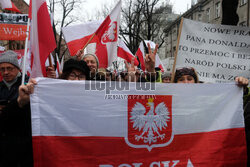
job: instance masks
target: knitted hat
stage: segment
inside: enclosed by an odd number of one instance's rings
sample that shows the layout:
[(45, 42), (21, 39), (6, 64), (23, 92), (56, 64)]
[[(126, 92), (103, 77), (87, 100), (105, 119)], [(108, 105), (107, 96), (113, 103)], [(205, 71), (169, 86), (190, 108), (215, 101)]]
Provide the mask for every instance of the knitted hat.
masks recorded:
[(97, 70), (99, 67), (99, 60), (97, 56), (93, 54), (89, 53), (85, 54), (82, 58), (82, 61), (85, 57), (92, 56), (96, 59), (97, 65)]
[(17, 56), (17, 53), (13, 51), (9, 50), (8, 51), (1, 53), (0, 59), (0, 63), (9, 63), (15, 66), (19, 69), (20, 69)]
[(171, 78), (171, 73), (169, 72), (166, 72), (162, 73), (162, 79), (164, 78), (168, 78), (166, 77)]
[(82, 60), (80, 61), (74, 59), (70, 59), (64, 63), (63, 69), (63, 73), (64, 73), (73, 69), (76, 69), (80, 71), (84, 74), (86, 75), (87, 79), (89, 78), (89, 74), (90, 72), (89, 68), (86, 63), (86, 62)]

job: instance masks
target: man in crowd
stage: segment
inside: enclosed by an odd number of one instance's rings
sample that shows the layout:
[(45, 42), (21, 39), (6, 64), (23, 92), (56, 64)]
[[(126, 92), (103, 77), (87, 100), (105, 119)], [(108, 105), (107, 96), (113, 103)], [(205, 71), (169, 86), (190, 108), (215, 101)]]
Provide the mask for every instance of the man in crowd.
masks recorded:
[(9, 50), (10, 51), (3, 52), (0, 56), (0, 71), (4, 81), (0, 82), (0, 111), (11, 101), (17, 98), (18, 96), (18, 89), (21, 84), (21, 78), (22, 78), (18, 61), (16, 52)]
[[(0, 70), (3, 80), (0, 84), (0, 138), (0, 167), (9, 167), (7, 166), (16, 167), (28, 167), (33, 166), (32, 151), (31, 135), (30, 120), (30, 112), (19, 112), (19, 111), (15, 104), (17, 103), (18, 93), (19, 86), (21, 85), (22, 78), (18, 61), (17, 54), (13, 51), (8, 50), (0, 55)], [(9, 115), (9, 119), (4, 119)]]

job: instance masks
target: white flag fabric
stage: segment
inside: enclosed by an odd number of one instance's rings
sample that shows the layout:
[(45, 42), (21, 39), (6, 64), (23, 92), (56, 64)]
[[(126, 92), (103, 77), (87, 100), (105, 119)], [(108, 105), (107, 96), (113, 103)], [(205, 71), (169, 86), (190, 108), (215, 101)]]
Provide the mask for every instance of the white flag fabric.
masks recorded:
[(133, 62), (132, 61), (133, 58), (134, 60), (134, 65), (137, 66), (139, 65), (139, 63), (137, 59), (131, 52), (122, 39), (119, 39), (118, 42), (118, 51), (117, 56), (122, 58), (128, 62), (129, 63)]
[(96, 85), (90, 81), (73, 81), (38, 78), (34, 93), (31, 97), (33, 146), (35, 166), (69, 166), (74, 167), (85, 166), (113, 167), (120, 166), (165, 166), (169, 164), (180, 166), (242, 166), (246, 166), (246, 147), (242, 101), (242, 89), (234, 84), (159, 84), (153, 85), (149, 83), (146, 88), (134, 83), (123, 83), (128, 85), (117, 85), (113, 82), (102, 83), (96, 81)]

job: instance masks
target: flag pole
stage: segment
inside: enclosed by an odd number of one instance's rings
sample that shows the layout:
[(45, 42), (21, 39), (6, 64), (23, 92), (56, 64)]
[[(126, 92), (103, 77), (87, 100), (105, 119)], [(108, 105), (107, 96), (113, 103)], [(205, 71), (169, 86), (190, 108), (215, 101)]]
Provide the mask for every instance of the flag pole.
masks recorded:
[(179, 49), (179, 44), (182, 30), (183, 22), (183, 18), (182, 16), (179, 29), (179, 33), (177, 41), (176, 49), (175, 54), (173, 67), (172, 72), (171, 81), (173, 84), (174, 80), (175, 72), (176, 64), (177, 56)]
[(83, 52), (84, 50), (91, 41), (95, 36), (97, 34), (94, 33), (84, 46), (82, 49)]
[(50, 57), (54, 56), (50, 53), (49, 57), (48, 55), (49, 61), (49, 67), (53, 67), (52, 60), (52, 58)]
[(29, 32), (30, 22), (30, 18), (28, 18), (27, 30), (26, 33), (25, 46), (25, 50), (23, 59), (22, 74), (22, 85), (24, 85), (25, 76), (26, 72), (26, 64), (27, 54), (28, 44)]

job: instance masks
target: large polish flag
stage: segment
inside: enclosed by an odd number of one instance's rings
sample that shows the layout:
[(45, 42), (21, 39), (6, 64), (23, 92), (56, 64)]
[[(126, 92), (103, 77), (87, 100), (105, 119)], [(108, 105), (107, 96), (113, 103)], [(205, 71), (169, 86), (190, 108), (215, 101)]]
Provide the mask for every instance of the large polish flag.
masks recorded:
[[(146, 83), (149, 89), (144, 89), (135, 83), (128, 83), (130, 88), (123, 92), (121, 87), (108, 91), (109, 86), (105, 85), (100, 82), (94, 83), (90, 81), (73, 81), (38, 78), (34, 93), (31, 97), (32, 123), (33, 148), (34, 156), (34, 166), (58, 167), (63, 166), (77, 167), (81, 166), (88, 167), (139, 167), (150, 166), (154, 167), (167, 166), (200, 166), (204, 167), (219, 166), (233, 167), (238, 166), (246, 166), (247, 159), (242, 100), (243, 90), (234, 84), (154, 84)], [(111, 85), (115, 82), (109, 82)], [(123, 88), (126, 89), (126, 84)]]
[(128, 62), (129, 63), (133, 62), (132, 61), (133, 58), (134, 60), (134, 65), (138, 66), (139, 64), (138, 60), (137, 59), (131, 52), (122, 39), (119, 39), (118, 42), (118, 51), (117, 56), (122, 58)]
[[(63, 34), (69, 50), (71, 56), (72, 56), (76, 55), (77, 51), (83, 48), (84, 46), (97, 30), (102, 23), (102, 21), (93, 21), (91, 22), (90, 22), (83, 24), (76, 25), (64, 27), (62, 29)], [(106, 45), (99, 42), (98, 36), (94, 36), (90, 43), (96, 43), (96, 49), (95, 53), (98, 58), (99, 62), (99, 68), (107, 68), (108, 64), (108, 55)]]
[(75, 26), (72, 26), (63, 28), (63, 33), (69, 49), (71, 55), (74, 56), (80, 48), (81, 50), (93, 35), (94, 35), (94, 37), (91, 41), (91, 43), (97, 43), (96, 54), (98, 58), (101, 65), (105, 68), (111, 65), (112, 65), (113, 60), (114, 62), (117, 57), (117, 46), (119, 31), (120, 19), (121, 5), (121, 1), (119, 1), (115, 7), (111, 12), (105, 19), (103, 22), (97, 21), (79, 25)]
[(46, 72), (45, 63), (47, 58), (52, 51), (56, 48), (56, 44), (53, 31), (51, 24), (50, 18), (47, 7), (46, 0), (34, 0), (29, 4), (33, 4), (29, 6), (32, 6), (31, 13), (31, 22), (30, 43), (30, 48), (32, 60), (32, 66), (31, 77), (35, 77), (46, 76)]
[(104, 45), (106, 45), (107, 51), (107, 56), (108, 62), (107, 67), (112, 65), (112, 62), (116, 60), (117, 58), (117, 49), (119, 32), (121, 7), (122, 3), (121, 0), (120, 0), (115, 7), (111, 12), (105, 19), (99, 27), (95, 33), (98, 38), (100, 43)]
[[(91, 37), (96, 31), (100, 25), (101, 25), (102, 21), (93, 21), (83, 24), (75, 25), (64, 27), (62, 29), (63, 34), (69, 50), (71, 56), (74, 56), (77, 52), (79, 50), (83, 48), (83, 47)], [(97, 43), (98, 41), (98, 39), (96, 35), (91, 41), (91, 43)]]
[[(143, 41), (142, 41), (139, 46), (138, 50), (137, 50), (136, 54), (138, 57), (140, 61), (141, 65), (141, 69), (144, 71), (146, 70), (145, 67), (145, 62), (144, 60), (146, 56), (144, 50), (145, 52), (145, 48), (143, 42)], [(155, 59), (155, 67), (157, 67), (161, 69), (161, 71), (164, 71), (164, 66), (160, 59), (158, 54), (156, 54)], [(152, 49), (154, 49), (156, 45), (153, 41), (148, 40), (144, 40), (144, 41), (146, 45), (147, 47), (148, 43)]]
[(0, 0), (0, 5), (1, 3), (2, 9), (3, 9), (11, 11), (16, 11), (14, 12), (22, 13), (20, 11), (14, 4), (11, 0)]

